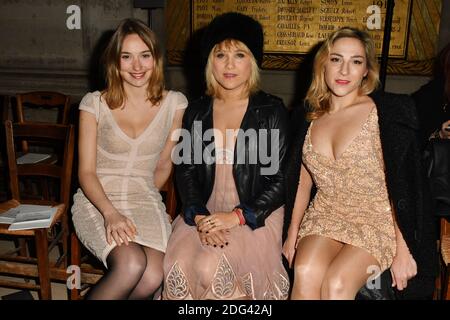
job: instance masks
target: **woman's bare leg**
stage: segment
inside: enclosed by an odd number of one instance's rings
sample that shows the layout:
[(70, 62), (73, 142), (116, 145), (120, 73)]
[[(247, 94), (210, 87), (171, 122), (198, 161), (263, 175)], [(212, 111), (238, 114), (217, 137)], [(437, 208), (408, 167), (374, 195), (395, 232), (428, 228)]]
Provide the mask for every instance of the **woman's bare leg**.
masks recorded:
[(329, 267), (333, 260), (342, 248), (344, 244), (329, 238), (317, 235), (311, 235), (301, 239), (298, 245), (296, 257), (294, 263), (294, 282), (291, 294), (291, 299), (295, 300), (300, 299), (320, 299), (322, 283), (325, 275)]
[(335, 300), (354, 299), (360, 288), (365, 284), (367, 280), (372, 274), (369, 268), (371, 266), (379, 266), (377, 260), (369, 253), (366, 250), (347, 244), (342, 248), (332, 262), (327, 271), (324, 278), (321, 289), (321, 299), (331, 299)]

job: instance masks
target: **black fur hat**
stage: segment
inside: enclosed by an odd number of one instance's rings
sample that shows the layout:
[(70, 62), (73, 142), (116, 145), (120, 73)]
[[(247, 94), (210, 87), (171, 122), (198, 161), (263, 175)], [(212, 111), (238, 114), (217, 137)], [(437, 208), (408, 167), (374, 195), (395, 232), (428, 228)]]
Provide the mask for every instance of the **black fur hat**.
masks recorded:
[(247, 46), (255, 58), (259, 66), (261, 66), (263, 55), (263, 49), (264, 39), (262, 27), (260, 23), (249, 16), (235, 12), (229, 12), (215, 17), (210, 23), (207, 28), (204, 35), (202, 47), (202, 52), (204, 60), (206, 61), (213, 47), (217, 44), (227, 39), (239, 40)]

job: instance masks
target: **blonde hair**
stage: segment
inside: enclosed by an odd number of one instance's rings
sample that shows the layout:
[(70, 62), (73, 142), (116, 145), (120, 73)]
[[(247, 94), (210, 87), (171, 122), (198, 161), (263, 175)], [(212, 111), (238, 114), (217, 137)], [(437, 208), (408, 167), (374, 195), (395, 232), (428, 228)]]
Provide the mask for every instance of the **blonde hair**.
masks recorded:
[(313, 70), (313, 79), (306, 95), (305, 101), (309, 104), (310, 111), (307, 114), (307, 120), (313, 120), (328, 112), (330, 108), (330, 103), (331, 93), (325, 81), (324, 66), (329, 56), (331, 47), (338, 39), (345, 38), (353, 38), (359, 40), (365, 49), (366, 61), (368, 72), (362, 81), (359, 90), (359, 95), (367, 95), (373, 92), (379, 86), (379, 68), (376, 56), (375, 48), (372, 38), (365, 32), (354, 28), (344, 27), (332, 33), (322, 45), (319, 49), (315, 56)]
[(212, 61), (214, 57), (215, 52), (223, 48), (228, 49), (232, 47), (243, 51), (251, 57), (251, 71), (250, 76), (246, 84), (246, 94), (249, 95), (259, 90), (260, 76), (259, 68), (256, 60), (252, 53), (246, 45), (242, 42), (237, 40), (231, 39), (227, 39), (215, 45), (211, 50), (208, 57), (205, 71), (206, 87), (207, 85), (206, 94), (216, 98), (220, 98), (219, 84), (214, 77), (212, 69)]
[(157, 105), (162, 99), (164, 88), (163, 57), (156, 37), (153, 31), (148, 28), (143, 22), (136, 19), (125, 19), (119, 25), (108, 44), (103, 56), (106, 72), (107, 88), (101, 93), (110, 109), (115, 109), (123, 105), (126, 97), (123, 85), (123, 80), (120, 74), (120, 59), (124, 40), (126, 36), (133, 34), (138, 35), (143, 42), (147, 45), (154, 60), (154, 65), (147, 89), (148, 98), (153, 105)]

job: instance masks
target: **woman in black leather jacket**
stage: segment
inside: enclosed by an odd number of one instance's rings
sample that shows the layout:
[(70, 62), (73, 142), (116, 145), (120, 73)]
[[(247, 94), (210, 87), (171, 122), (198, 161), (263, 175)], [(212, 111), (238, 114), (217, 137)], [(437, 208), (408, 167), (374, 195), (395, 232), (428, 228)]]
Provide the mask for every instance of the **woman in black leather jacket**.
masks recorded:
[(183, 206), (183, 215), (174, 220), (174, 229), (168, 245), (164, 264), (165, 280), (163, 297), (168, 299), (287, 299), (289, 283), (281, 258), (281, 238), (284, 210), (284, 186), (282, 169), (287, 146), (286, 135), (287, 122), (286, 111), (281, 99), (258, 90), (259, 70), (258, 65), (262, 59), (263, 35), (260, 24), (248, 16), (236, 13), (227, 13), (214, 19), (206, 31), (204, 44), (207, 61), (206, 71), (207, 95), (190, 104), (183, 120), (182, 140), (173, 154), (173, 161), (177, 163), (176, 178)]

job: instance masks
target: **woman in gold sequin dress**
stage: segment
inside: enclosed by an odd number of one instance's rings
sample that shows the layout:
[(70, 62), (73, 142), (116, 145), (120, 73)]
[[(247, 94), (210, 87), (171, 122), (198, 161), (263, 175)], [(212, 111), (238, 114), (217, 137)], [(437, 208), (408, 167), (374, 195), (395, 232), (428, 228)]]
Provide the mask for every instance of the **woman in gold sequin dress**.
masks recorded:
[[(300, 176), (287, 238), (283, 247), (283, 253), (294, 270), (294, 282), (291, 295), (291, 299), (354, 299), (357, 292), (369, 280), (390, 267), (394, 286), (401, 290), (407, 286), (408, 280), (417, 274), (416, 262), (410, 251), (411, 243), (407, 244), (397, 223), (396, 208), (391, 205), (391, 195), (388, 191), (385, 171), (384, 146), (381, 141), (381, 111), (369, 95), (378, 85), (378, 70), (373, 43), (368, 34), (353, 28), (344, 28), (332, 33), (315, 56), (313, 80), (306, 99), (311, 108), (307, 116), (310, 123), (305, 132), (302, 150), (297, 150), (301, 155)], [(318, 190), (310, 202), (313, 186)]]

